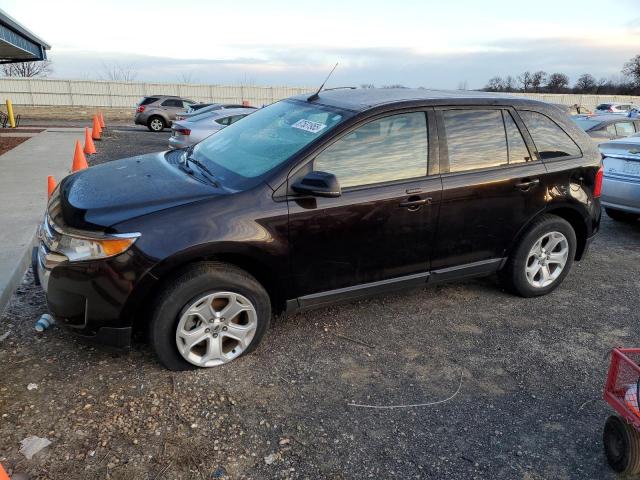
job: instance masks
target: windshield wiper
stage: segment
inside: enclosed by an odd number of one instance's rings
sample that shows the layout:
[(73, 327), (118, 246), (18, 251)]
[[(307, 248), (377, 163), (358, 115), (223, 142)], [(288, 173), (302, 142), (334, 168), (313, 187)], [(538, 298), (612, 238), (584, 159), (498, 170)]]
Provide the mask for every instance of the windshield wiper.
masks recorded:
[(216, 187), (220, 187), (219, 183), (216, 179), (215, 176), (207, 166), (200, 161), (194, 158), (192, 155), (195, 145), (191, 145), (186, 151), (186, 155), (184, 157), (185, 161), (185, 165), (189, 169), (188, 164), (191, 163), (197, 166), (201, 171), (205, 173), (207, 177), (212, 183)]

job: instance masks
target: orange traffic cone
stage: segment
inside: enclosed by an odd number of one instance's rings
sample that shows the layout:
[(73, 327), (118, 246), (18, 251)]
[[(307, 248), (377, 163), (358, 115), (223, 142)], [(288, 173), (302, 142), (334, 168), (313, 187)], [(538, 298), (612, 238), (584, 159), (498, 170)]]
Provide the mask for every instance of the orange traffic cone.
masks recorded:
[(2, 465), (0, 463), (0, 480), (10, 480), (8, 475)]
[(93, 119), (92, 132), (92, 139), (95, 140), (100, 140), (101, 138), (101, 130), (99, 122), (97, 115), (94, 115)]
[(102, 129), (106, 128), (106, 123), (105, 125), (104, 117), (102, 112), (98, 112), (99, 122), (99, 124), (101, 128)]
[(84, 153), (87, 154), (94, 154), (96, 153), (96, 149), (88, 127), (85, 127), (85, 136)]
[(88, 168), (88, 165), (80, 143), (80, 141), (76, 140), (74, 156), (72, 166), (72, 172), (76, 172), (76, 171)]
[(53, 176), (49, 176), (47, 177), (48, 189), (48, 197), (50, 198), (54, 189), (55, 189), (56, 184), (55, 180)]

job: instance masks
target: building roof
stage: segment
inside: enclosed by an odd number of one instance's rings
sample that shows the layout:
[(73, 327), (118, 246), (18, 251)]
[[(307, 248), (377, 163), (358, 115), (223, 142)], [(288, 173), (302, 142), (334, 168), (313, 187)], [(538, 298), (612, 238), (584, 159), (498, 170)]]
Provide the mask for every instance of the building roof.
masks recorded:
[(23, 26), (5, 12), (0, 9), (0, 63), (5, 63), (46, 60), (46, 50), (51, 49), (50, 45), (45, 42)]
[[(311, 102), (358, 111), (392, 103), (407, 103), (433, 100), (436, 103), (448, 103), (453, 100), (453, 103), (486, 103), (488, 99), (494, 103), (520, 104), (537, 103), (542, 103), (537, 101), (503, 94), (478, 91), (446, 90), (415, 89), (403, 88), (388, 88), (352, 89), (346, 89), (324, 90), (319, 93), (319, 98)], [(298, 100), (306, 101), (312, 93), (292, 97)]]

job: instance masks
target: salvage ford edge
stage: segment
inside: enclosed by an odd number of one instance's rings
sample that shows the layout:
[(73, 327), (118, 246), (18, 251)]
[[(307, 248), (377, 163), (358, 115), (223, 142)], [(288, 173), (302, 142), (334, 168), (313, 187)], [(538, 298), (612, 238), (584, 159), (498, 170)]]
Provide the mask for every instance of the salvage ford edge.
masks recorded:
[(526, 298), (546, 294), (560, 285), (576, 260), (581, 260), (600, 225), (601, 156), (587, 135), (556, 107), (541, 102), (474, 92), (460, 93), (402, 89), (326, 90), (310, 97), (296, 96), (261, 109), (190, 148), (133, 157), (93, 167), (65, 177), (50, 199), (34, 256), (34, 271), (46, 292), (49, 311), (61, 325), (83, 336), (117, 347), (129, 346), (133, 332), (145, 332), (162, 365), (175, 370), (225, 364), (254, 349), (265, 334), (274, 313), (295, 311), (402, 288), (497, 273), (507, 289)]

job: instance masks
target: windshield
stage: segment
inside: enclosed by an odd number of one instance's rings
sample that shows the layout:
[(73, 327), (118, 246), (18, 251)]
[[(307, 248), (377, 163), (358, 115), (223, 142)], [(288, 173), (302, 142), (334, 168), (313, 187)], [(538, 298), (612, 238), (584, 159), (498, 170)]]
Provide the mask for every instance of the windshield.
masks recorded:
[(330, 108), (319, 105), (286, 101), (282, 101), (259, 110), (202, 141), (194, 147), (192, 156), (205, 164), (223, 184), (233, 189), (244, 189), (254, 184), (265, 174), (284, 162), (298, 151), (327, 133), (351, 114), (347, 111)]
[(600, 124), (601, 122), (602, 121), (584, 118), (572, 118), (575, 122), (582, 130), (586, 131)]

